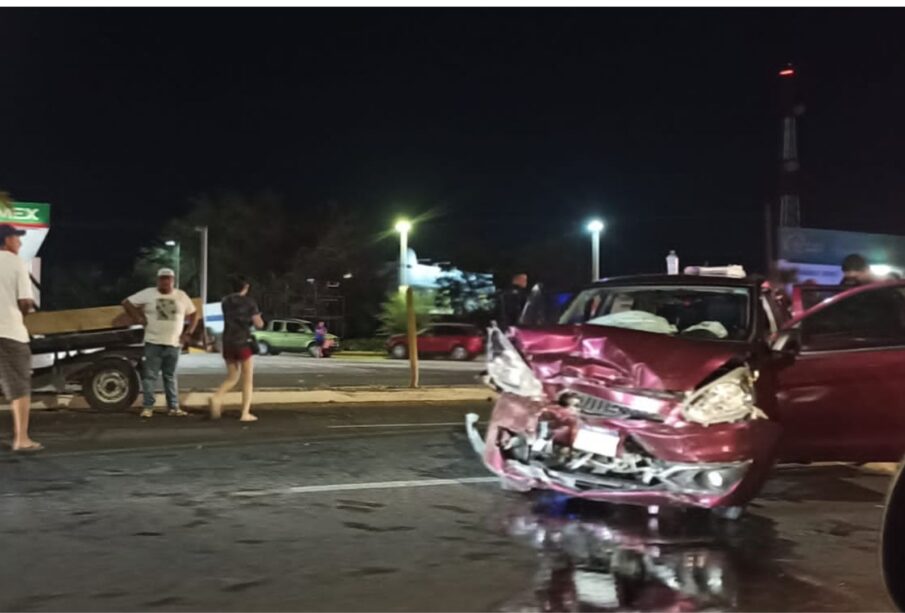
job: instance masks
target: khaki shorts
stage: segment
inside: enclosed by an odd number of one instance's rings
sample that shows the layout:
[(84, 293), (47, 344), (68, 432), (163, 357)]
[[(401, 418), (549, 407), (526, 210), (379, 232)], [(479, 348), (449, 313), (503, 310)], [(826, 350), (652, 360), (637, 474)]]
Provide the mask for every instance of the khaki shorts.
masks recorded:
[(20, 342), (5, 338), (0, 338), (0, 387), (6, 399), (10, 401), (29, 396), (31, 392), (31, 353), (29, 344)]

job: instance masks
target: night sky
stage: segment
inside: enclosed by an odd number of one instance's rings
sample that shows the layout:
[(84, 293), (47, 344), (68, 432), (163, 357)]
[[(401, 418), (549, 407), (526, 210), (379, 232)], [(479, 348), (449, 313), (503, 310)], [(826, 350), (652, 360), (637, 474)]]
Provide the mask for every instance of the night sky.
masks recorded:
[(779, 138), (778, 68), (795, 61), (807, 110), (801, 122), (800, 145), (803, 169), (802, 218), (807, 226), (905, 234), (905, 48), (902, 10), (506, 9), (5, 9), (0, 12), (0, 185), (19, 199), (52, 202), (54, 219), (45, 257), (104, 263), (128, 259), (169, 218), (186, 211), (190, 196), (218, 190), (276, 190), (303, 217), (317, 204), (331, 200), (358, 210), (377, 236), (399, 212), (433, 215), (418, 227), (411, 241), (421, 256), (489, 267), (496, 253), (528, 241), (556, 245), (584, 262), (588, 243), (580, 227), (592, 212), (608, 221), (603, 250), (605, 274), (660, 270), (667, 250), (676, 248), (685, 263), (738, 261), (755, 268), (763, 263), (763, 203), (777, 198)]

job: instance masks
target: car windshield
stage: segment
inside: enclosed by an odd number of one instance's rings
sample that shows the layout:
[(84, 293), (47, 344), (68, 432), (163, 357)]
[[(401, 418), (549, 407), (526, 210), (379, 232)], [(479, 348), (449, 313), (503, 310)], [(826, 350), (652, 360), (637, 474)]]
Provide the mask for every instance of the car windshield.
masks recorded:
[(747, 340), (751, 333), (750, 292), (745, 287), (695, 286), (634, 286), (589, 288), (579, 293), (559, 319), (559, 324), (587, 324), (625, 328), (663, 334), (715, 340)]

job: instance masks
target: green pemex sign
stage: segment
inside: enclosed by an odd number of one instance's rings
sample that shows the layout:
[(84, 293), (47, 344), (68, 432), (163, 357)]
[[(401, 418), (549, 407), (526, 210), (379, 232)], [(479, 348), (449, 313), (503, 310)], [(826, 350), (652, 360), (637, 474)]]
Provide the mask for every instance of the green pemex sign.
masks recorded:
[(10, 223), (17, 226), (32, 227), (49, 227), (50, 223), (50, 205), (46, 203), (18, 202), (14, 202), (9, 210), (0, 209), (0, 223)]
[(41, 247), (49, 232), (50, 222), (50, 204), (44, 203), (22, 202), (14, 202), (9, 210), (0, 209), (0, 223), (6, 223), (11, 224), (27, 232), (22, 238), (22, 243), (19, 256), (28, 263), (37, 256)]

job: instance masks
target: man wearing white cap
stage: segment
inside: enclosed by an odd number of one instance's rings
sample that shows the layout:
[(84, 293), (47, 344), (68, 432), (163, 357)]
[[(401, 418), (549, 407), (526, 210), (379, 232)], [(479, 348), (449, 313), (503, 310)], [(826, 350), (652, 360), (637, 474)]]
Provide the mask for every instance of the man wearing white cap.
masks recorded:
[[(182, 290), (175, 288), (175, 272), (168, 268), (159, 269), (157, 286), (142, 290), (123, 301), (124, 308), (133, 321), (145, 326), (144, 374), (142, 383), (143, 391), (143, 403), (142, 418), (152, 418), (155, 399), (154, 390), (158, 375), (162, 373), (168, 412), (172, 416), (183, 416), (187, 414), (179, 406), (176, 370), (182, 345), (192, 336), (199, 322), (199, 314), (188, 295)], [(191, 317), (187, 328), (185, 323)]]

